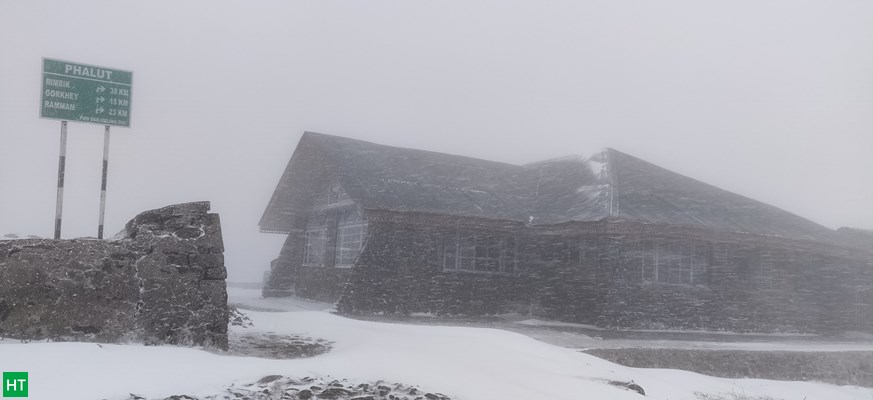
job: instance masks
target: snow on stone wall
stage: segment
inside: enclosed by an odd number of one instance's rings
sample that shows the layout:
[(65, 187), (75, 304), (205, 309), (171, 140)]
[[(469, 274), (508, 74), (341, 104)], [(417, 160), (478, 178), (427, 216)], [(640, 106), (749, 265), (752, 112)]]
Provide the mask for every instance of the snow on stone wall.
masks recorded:
[[(321, 268), (322, 274), (304, 273), (305, 268), (287, 264), (287, 277), (295, 287), (306, 287), (313, 291), (328, 285), (342, 285), (341, 295), (295, 291), (301, 297), (337, 300), (340, 313), (427, 313), (472, 316), (525, 311), (552, 319), (622, 329), (666, 329), (835, 334), (852, 331), (873, 332), (873, 264), (866, 253), (820, 245), (756, 237), (708, 237), (704, 240), (694, 232), (646, 233), (572, 233), (551, 234), (499, 229), (469, 231), (483, 237), (515, 237), (518, 243), (516, 268), (510, 273), (488, 273), (446, 270), (431, 258), (438, 253), (439, 237), (453, 237), (457, 227), (372, 220), (367, 244), (348, 278), (330, 280), (329, 269)], [(706, 262), (705, 275), (692, 281), (658, 279), (651, 275), (651, 257), (666, 250), (677, 250), (660, 255), (660, 267), (670, 266), (671, 277), (682, 278), (676, 270), (695, 254), (687, 249), (698, 249)]]
[(78, 341), (163, 343), (227, 347), (227, 299), (223, 253), (224, 249), (219, 216), (208, 212), (210, 206), (207, 201), (174, 205), (141, 213), (127, 224), (124, 231), (110, 241), (84, 239), (62, 240), (32, 239), (0, 241), (0, 336), (25, 340), (74, 340)]

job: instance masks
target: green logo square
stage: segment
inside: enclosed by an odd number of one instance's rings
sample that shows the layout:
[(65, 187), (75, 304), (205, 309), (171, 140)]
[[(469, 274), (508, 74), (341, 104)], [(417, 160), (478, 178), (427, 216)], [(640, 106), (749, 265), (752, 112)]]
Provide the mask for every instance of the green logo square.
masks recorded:
[(28, 397), (28, 372), (3, 372), (2, 389), (3, 397)]

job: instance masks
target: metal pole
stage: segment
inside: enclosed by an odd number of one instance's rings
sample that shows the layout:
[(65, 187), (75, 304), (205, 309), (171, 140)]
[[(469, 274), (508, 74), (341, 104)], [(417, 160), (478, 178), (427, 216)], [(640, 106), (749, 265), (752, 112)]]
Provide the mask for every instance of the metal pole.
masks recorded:
[(102, 177), (100, 201), (99, 221), (98, 230), (98, 239), (103, 239), (104, 225), (104, 219), (106, 199), (107, 176), (108, 172), (108, 160), (110, 137), (110, 126), (105, 126), (103, 155), (102, 172)]
[(56, 205), (55, 231), (54, 235), (54, 239), (60, 239), (63, 203), (64, 178), (65, 168), (66, 149), (67, 137), (67, 121), (62, 121), (61, 124), (60, 149), (58, 173), (58, 179)]

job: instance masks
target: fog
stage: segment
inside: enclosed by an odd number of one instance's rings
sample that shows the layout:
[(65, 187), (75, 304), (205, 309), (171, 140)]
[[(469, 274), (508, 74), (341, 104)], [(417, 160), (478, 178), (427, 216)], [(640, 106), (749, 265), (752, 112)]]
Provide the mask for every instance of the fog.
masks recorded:
[[(1, 1), (0, 9), (0, 235), (13, 232), (51, 237), (53, 232), (60, 121), (38, 118), (42, 56), (133, 71), (131, 128), (112, 128), (106, 225), (110, 235), (140, 211), (179, 202), (209, 200), (222, 219), (230, 281), (258, 281), (278, 252), (285, 236), (258, 233), (257, 222), (304, 129), (396, 146), (419, 148), (518, 164), (612, 147), (680, 173), (788, 210), (831, 228), (846, 226), (873, 228), (873, 1), (628, 1), (366, 1), (237, 2), (223, 1)], [(69, 123), (63, 238), (97, 235), (103, 130), (101, 125)]]

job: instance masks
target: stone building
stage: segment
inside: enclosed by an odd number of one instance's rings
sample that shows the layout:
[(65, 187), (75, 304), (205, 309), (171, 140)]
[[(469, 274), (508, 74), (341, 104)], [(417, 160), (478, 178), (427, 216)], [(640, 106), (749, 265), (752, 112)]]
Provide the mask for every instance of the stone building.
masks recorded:
[(835, 231), (782, 210), (681, 175), (610, 148), (588, 157), (567, 157), (520, 166), (453, 155), (381, 145), (357, 140), (308, 132), (303, 135), (259, 223), (261, 231), (288, 235), (263, 290), (265, 296), (294, 296), (336, 302), (343, 313), (426, 313), (471, 316), (514, 312), (606, 327), (640, 329), (696, 329), (769, 332), (774, 331), (829, 333), (853, 331), (873, 332), (873, 240), (868, 233), (850, 230)]

